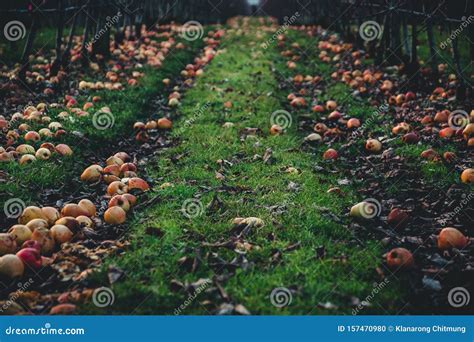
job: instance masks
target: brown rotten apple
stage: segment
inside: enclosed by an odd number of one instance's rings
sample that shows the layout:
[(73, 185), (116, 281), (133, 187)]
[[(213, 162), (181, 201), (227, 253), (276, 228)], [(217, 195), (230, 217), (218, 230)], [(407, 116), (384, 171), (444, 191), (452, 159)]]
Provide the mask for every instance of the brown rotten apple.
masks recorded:
[(55, 244), (54, 238), (52, 236), (50, 231), (46, 228), (44, 228), (40, 227), (40, 228), (35, 229), (32, 235), (31, 239), (38, 242), (41, 246), (41, 253), (45, 255), (50, 255), (52, 252), (54, 248)]
[(0, 233), (0, 255), (10, 254), (15, 252), (17, 248), (17, 244), (15, 240), (15, 237), (11, 235), (8, 233)]
[(398, 208), (393, 208), (395, 209), (392, 209), (387, 217), (387, 222), (388, 224), (397, 228), (400, 228), (404, 226), (408, 220), (409, 216), (406, 212)]

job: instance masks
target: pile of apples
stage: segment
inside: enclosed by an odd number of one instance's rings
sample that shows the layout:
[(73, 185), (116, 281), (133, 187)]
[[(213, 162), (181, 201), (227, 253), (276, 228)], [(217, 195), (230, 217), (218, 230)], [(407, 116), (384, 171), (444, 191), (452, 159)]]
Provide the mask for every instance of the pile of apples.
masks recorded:
[[(50, 142), (44, 142), (37, 149), (34, 145), (38, 146), (42, 138), (57, 138), (67, 133), (60, 122), (52, 121), (51, 117), (46, 113), (48, 107), (45, 103), (41, 103), (36, 106), (27, 106), (24, 111), (14, 113), (8, 122), (4, 117), (0, 117), (0, 126), (2, 134), (5, 134), (6, 142), (5, 146), (0, 146), (0, 162), (8, 162), (17, 160), (21, 165), (30, 163), (37, 160), (46, 160), (51, 158), (54, 153), (60, 156), (69, 156), (73, 154), (72, 148), (65, 144), (59, 144), (55, 145)], [(47, 126), (36, 131), (31, 129), (32, 124), (37, 125), (46, 124)], [(25, 142), (18, 144), (21, 141)]]
[(104, 221), (109, 224), (123, 224), (126, 220), (126, 214), (130, 209), (135, 204), (137, 200), (136, 196), (131, 193), (135, 191), (142, 192), (149, 190), (149, 186), (147, 182), (137, 176), (137, 168), (135, 164), (131, 162), (130, 156), (124, 152), (119, 152), (105, 160), (105, 167), (98, 164), (91, 165), (84, 170), (80, 177), (82, 181), (90, 183), (104, 182), (107, 186), (106, 192), (106, 196), (109, 200), (107, 209), (104, 214)]
[(89, 199), (83, 199), (77, 203), (71, 203), (67, 204), (59, 211), (53, 207), (44, 207), (30, 206), (25, 208), (18, 219), (18, 224), (13, 225), (6, 233), (0, 233), (0, 275), (10, 279), (23, 276), (25, 269), (38, 270), (43, 264), (43, 260), (42, 256), (50, 256), (58, 246), (70, 241), (74, 238), (81, 238), (83, 229), (88, 228), (92, 229), (94, 225), (93, 219), (96, 214), (96, 207)]

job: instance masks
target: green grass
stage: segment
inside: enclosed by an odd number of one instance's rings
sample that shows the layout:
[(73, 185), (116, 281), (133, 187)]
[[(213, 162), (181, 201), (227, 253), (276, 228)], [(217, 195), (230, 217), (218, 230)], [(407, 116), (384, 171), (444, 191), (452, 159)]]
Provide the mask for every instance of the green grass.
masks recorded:
[[(371, 293), (378, 278), (374, 269), (380, 264), (381, 246), (373, 241), (357, 242), (345, 224), (334, 220), (335, 215), (341, 217), (358, 197), (350, 187), (342, 186), (345, 196), (326, 193), (329, 188), (336, 185), (340, 176), (315, 170), (315, 166), (323, 164), (321, 158), (298, 149), (302, 138), (296, 131), (297, 113), (293, 113), (293, 124), (283, 136), (268, 136), (271, 112), (285, 108), (287, 94), (279, 90), (276, 77), (271, 66), (283, 71), (285, 62), (274, 45), (265, 51), (258, 46), (268, 37), (257, 38), (253, 33), (241, 36), (234, 32), (225, 37), (222, 48), (224, 52), (217, 56), (193, 88), (186, 92), (180, 110), (181, 118), (176, 127), (186, 119), (194, 118), (194, 123), (180, 133), (181, 143), (176, 147), (166, 151), (148, 169), (148, 174), (162, 182), (172, 182), (174, 187), (154, 191), (151, 196), (160, 196), (159, 204), (138, 215), (130, 229), (131, 248), (123, 255), (109, 259), (102, 272), (94, 276), (97, 283), (105, 284), (107, 265), (116, 265), (125, 271), (125, 279), (113, 285), (115, 304), (105, 309), (88, 306), (82, 309), (87, 313), (171, 314), (184, 302), (188, 293), (171, 291), (171, 279), (190, 283), (202, 278), (212, 278), (217, 275), (230, 278), (220, 282), (233, 303), (242, 304), (253, 314), (351, 314), (350, 295), (363, 299)], [(257, 216), (265, 221), (265, 226), (253, 230), (245, 240), (255, 247), (245, 254), (248, 267), (238, 266), (234, 272), (220, 266), (218, 260), (229, 263), (240, 254), (230, 249), (203, 246), (203, 242), (211, 243), (228, 241), (232, 236), (232, 218)], [(397, 283), (393, 282), (377, 295), (371, 306), (362, 313), (381, 312), (379, 305), (389, 312), (395, 312), (399, 290)], [(210, 289), (191, 302), (181, 314), (207, 314), (223, 301)], [(269, 297), (272, 289), (281, 286), (294, 289), (292, 304), (281, 309), (272, 305)], [(183, 203), (190, 198), (198, 198), (203, 207), (202, 215), (189, 219), (181, 213)], [(193, 274), (178, 261), (194, 258), (199, 250), (202, 261)], [(258, 127), (264, 132), (256, 138), (240, 139), (240, 133), (246, 127)], [(325, 70), (329, 72), (328, 66), (309, 59), (310, 75)], [(254, 156), (264, 154), (267, 148), (272, 148), (274, 163), (269, 165)], [(316, 44), (300, 33), (292, 32), (291, 36), (308, 45)], [(339, 307), (334, 310), (319, 308), (318, 303), (332, 302)], [(223, 203), (221, 208), (207, 207), (215, 196)], [(165, 234), (161, 238), (145, 233), (157, 227)], [(327, 257), (318, 260), (316, 250), (323, 245)], [(232, 162), (221, 171), (216, 161), (220, 159)], [(290, 166), (298, 168), (301, 174), (289, 174), (283, 171)], [(270, 212), (271, 206), (283, 206), (284, 212), (280, 214)], [(300, 189), (296, 192), (288, 191), (289, 182), (295, 182)], [(301, 247), (290, 252), (283, 249), (299, 242)], [(235, 122), (234, 128), (221, 128), (225, 121)], [(196, 109), (206, 105), (210, 105), (196, 118)], [(234, 106), (227, 111), (222, 104), (231, 100)], [(216, 170), (224, 174), (224, 182), (215, 178)], [(272, 262), (271, 258), (278, 251), (282, 252), (281, 258)], [(208, 299), (212, 305), (203, 304)], [(177, 162), (174, 156), (182, 156)]]
[[(135, 121), (148, 117), (152, 108), (149, 100), (164, 90), (163, 78), (175, 78), (187, 63), (191, 62), (198, 49), (202, 44), (202, 40), (187, 44), (188, 48), (181, 50), (172, 50), (160, 69), (156, 69), (146, 66), (141, 71), (146, 75), (139, 80), (139, 85), (135, 87), (127, 87), (120, 91), (96, 91), (84, 92), (77, 98), (79, 107), (96, 95), (100, 96), (102, 100), (89, 110), (90, 116), (81, 118), (74, 117), (74, 121), (60, 121), (68, 133), (59, 139), (42, 139), (41, 143), (31, 144), (37, 149), (42, 142), (64, 143), (69, 144), (75, 154), (73, 158), (64, 158), (54, 157), (48, 161), (37, 161), (30, 165), (21, 166), (16, 163), (0, 163), (0, 170), (6, 171), (9, 181), (0, 183), (0, 208), (9, 198), (19, 198), (31, 205), (38, 203), (41, 190), (70, 184), (74, 179), (78, 179), (83, 169), (90, 164), (89, 157), (91, 153), (95, 153), (100, 149), (126, 137), (133, 133), (131, 127)], [(97, 129), (93, 124), (94, 113), (102, 106), (109, 106), (114, 117), (114, 125), (108, 129), (102, 130)], [(65, 109), (52, 108), (49, 113), (53, 121), (57, 120), (56, 115)], [(74, 131), (78, 131), (83, 133), (87, 139), (79, 141), (77, 137), (70, 133)], [(31, 129), (39, 129), (45, 125), (31, 124)], [(17, 144), (24, 143), (21, 137)], [(81, 186), (78, 182), (74, 187)]]

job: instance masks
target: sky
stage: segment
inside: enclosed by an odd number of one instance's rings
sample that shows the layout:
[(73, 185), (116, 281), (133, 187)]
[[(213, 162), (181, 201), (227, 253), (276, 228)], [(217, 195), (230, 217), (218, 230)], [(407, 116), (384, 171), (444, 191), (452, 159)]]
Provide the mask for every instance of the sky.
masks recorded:
[(248, 0), (246, 1), (250, 4), (248, 5), (258, 5), (258, 4), (260, 0)]

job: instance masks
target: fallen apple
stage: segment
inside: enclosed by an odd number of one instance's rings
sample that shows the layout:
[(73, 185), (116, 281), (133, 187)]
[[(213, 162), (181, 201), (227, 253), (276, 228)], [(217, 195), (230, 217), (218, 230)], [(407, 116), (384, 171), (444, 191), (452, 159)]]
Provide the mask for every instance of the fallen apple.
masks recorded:
[(413, 267), (414, 263), (413, 256), (411, 252), (404, 248), (398, 247), (400, 248), (395, 248), (388, 252), (386, 256), (386, 261), (389, 268), (394, 269), (408, 269)]
[(376, 139), (369, 139), (366, 141), (365, 148), (370, 152), (375, 153), (379, 153), (382, 149), (382, 145), (380, 141)]
[(49, 226), (48, 222), (46, 220), (42, 219), (34, 219), (30, 221), (25, 225), (31, 230), (31, 232), (40, 227), (44, 228), (48, 228)]
[(41, 250), (41, 245), (38, 241), (32, 240), (26, 240), (21, 247), (22, 248), (33, 248), (37, 250), (39, 253)]
[(444, 158), (446, 162), (450, 163), (454, 162), (457, 158), (456, 154), (453, 152), (448, 151), (443, 154), (443, 158)]
[(411, 132), (406, 134), (402, 137), (402, 141), (408, 144), (416, 144), (420, 140), (419, 136), (415, 133), (413, 132)]
[(107, 190), (107, 194), (111, 196), (118, 194), (123, 194), (127, 192), (128, 192), (128, 188), (126, 184), (125, 184), (120, 181), (114, 181), (108, 185)]
[(68, 216), (69, 217), (75, 217), (83, 215), (88, 216), (89, 216), (89, 211), (77, 204), (73, 203), (68, 203), (63, 207), (61, 211), (61, 215), (64, 217)]
[(23, 211), (21, 215), (18, 220), (18, 223), (22, 224), (26, 224), (32, 220), (37, 218), (41, 219), (45, 219), (45, 217), (42, 211), (39, 207), (33, 206), (27, 206)]
[(85, 227), (92, 228), (94, 227), (94, 221), (92, 221), (89, 217), (81, 215), (75, 218), (77, 222), (78, 222), (81, 227)]
[(137, 200), (136, 196), (133, 195), (128, 193), (126, 193), (121, 196), (123, 196), (127, 199), (130, 205), (131, 206), (135, 205)]
[(51, 151), (46, 148), (40, 148), (36, 151), (35, 156), (36, 158), (40, 160), (48, 160), (51, 156)]
[(62, 156), (69, 156), (73, 154), (73, 152), (71, 148), (68, 145), (64, 144), (59, 144), (55, 146), (55, 151)]
[(281, 126), (274, 124), (270, 127), (269, 133), (270, 132), (271, 135), (278, 135), (282, 133), (283, 132), (283, 128)]
[(104, 214), (104, 219), (106, 223), (111, 224), (121, 224), (125, 222), (126, 218), (126, 213), (122, 208), (117, 206), (114, 206), (107, 209)]
[(157, 120), (157, 126), (159, 129), (168, 130), (172, 128), (172, 121), (167, 118), (159, 118), (161, 119)]
[(26, 225), (14, 225), (8, 230), (8, 234), (10, 234), (15, 240), (17, 245), (22, 245), (23, 243), (31, 238), (32, 232)]
[(24, 264), (20, 258), (13, 254), (8, 254), (0, 257), (0, 274), (10, 279), (18, 278), (22, 276), (24, 272)]
[(409, 217), (407, 213), (404, 211), (398, 208), (393, 208), (395, 209), (392, 209), (387, 217), (387, 223), (392, 226), (396, 228), (402, 228), (407, 222)]
[(473, 168), (470, 168), (466, 169), (462, 172), (460, 177), (462, 182), (468, 184), (470, 184), (474, 183), (474, 170)]
[(50, 230), (51, 235), (56, 242), (58, 244), (62, 244), (71, 240), (73, 236), (73, 234), (69, 228), (63, 225), (54, 225)]
[(95, 164), (86, 168), (81, 175), (80, 178), (82, 181), (91, 182), (97, 182), (101, 177), (103, 169), (100, 165)]
[(26, 144), (22, 144), (16, 147), (16, 152), (21, 155), (26, 154), (33, 154), (35, 153), (35, 149), (33, 146)]
[(35, 160), (36, 162), (36, 157), (33, 155), (29, 154), (25, 154), (20, 158), (19, 163), (21, 165), (26, 165), (34, 162)]
[(110, 156), (106, 161), (106, 165), (116, 165), (121, 166), (124, 162), (121, 158), (114, 156)]
[(11, 235), (8, 233), (0, 233), (0, 255), (10, 254), (15, 252), (17, 248), (17, 244), (15, 240), (15, 237)]
[(434, 161), (439, 159), (439, 155), (438, 154), (435, 150), (432, 149), (428, 149), (424, 151), (420, 154), (420, 157), (431, 161)]
[(120, 207), (125, 211), (127, 212), (130, 208), (130, 204), (127, 198), (122, 195), (114, 195), (116, 196), (112, 197), (108, 204), (108, 208), (116, 206)]
[(33, 232), (31, 239), (38, 242), (41, 246), (41, 254), (47, 255), (51, 254), (55, 246), (55, 242), (50, 232), (47, 228), (40, 227), (36, 229)]
[(56, 221), (61, 217), (59, 212), (56, 208), (52, 207), (42, 207), (41, 210), (43, 214), (45, 219), (47, 222), (49, 226), (53, 225), (55, 221)]
[(326, 102), (326, 109), (330, 111), (334, 111), (337, 107), (337, 102), (332, 100), (330, 100)]
[(445, 250), (453, 248), (462, 249), (467, 246), (469, 241), (467, 237), (461, 232), (455, 228), (447, 227), (449, 228), (443, 228), (440, 232), (438, 236), (438, 249)]
[(85, 215), (81, 215), (75, 218), (73, 217), (63, 217), (56, 221), (55, 224), (56, 225), (63, 225), (69, 228), (73, 233), (77, 233), (80, 232), (80, 228), (81, 228), (80, 224), (78, 220), (79, 217), (83, 217)]
[(360, 120), (356, 118), (352, 118), (348, 120), (347, 125), (348, 128), (351, 129), (355, 128), (359, 128), (361, 124), (360, 125)]
[(132, 177), (127, 181), (128, 190), (138, 189), (142, 191), (146, 191), (149, 190), (149, 186), (147, 182), (142, 179), (138, 177)]
[(338, 155), (337, 151), (333, 149), (329, 148), (331, 149), (326, 150), (323, 155), (323, 159), (326, 160), (332, 160), (337, 159)]
[[(78, 202), (78, 205), (87, 212), (87, 215), (83, 215), (85, 216), (92, 217), (96, 215), (96, 207), (93, 202), (88, 199), (83, 199)], [(77, 215), (80, 216), (82, 215)]]
[(38, 249), (34, 248), (22, 248), (21, 250), (16, 253), (16, 255), (23, 263), (25, 265), (35, 270), (39, 269), (42, 265), (42, 260), (41, 255)]

